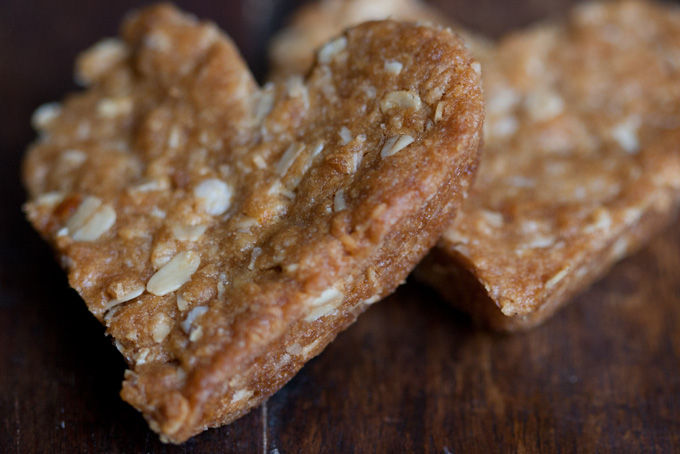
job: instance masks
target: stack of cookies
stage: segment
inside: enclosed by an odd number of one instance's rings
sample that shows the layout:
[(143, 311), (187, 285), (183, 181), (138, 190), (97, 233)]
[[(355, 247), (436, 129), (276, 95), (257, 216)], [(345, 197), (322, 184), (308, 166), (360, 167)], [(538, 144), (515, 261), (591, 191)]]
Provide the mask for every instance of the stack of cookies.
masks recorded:
[(163, 440), (179, 444), (204, 429), (229, 423), (272, 395), (365, 309), (395, 290), (416, 266), (416, 276), (489, 327), (510, 332), (536, 325), (672, 219), (680, 202), (680, 12), (676, 8), (638, 1), (584, 5), (562, 22), (543, 24), (492, 42), (451, 23), (439, 24), (440, 14), (412, 0), (381, 0), (381, 5), (355, 0), (329, 0), (306, 7), (272, 45), (272, 81), (259, 87), (230, 40), (214, 26), (163, 4), (136, 12), (124, 22), (120, 38), (101, 41), (78, 58), (77, 78), (86, 89), (59, 102), (40, 107), (33, 118), (39, 137), (26, 156), (23, 175), (30, 197), (25, 209), (31, 223), (54, 248), (73, 285), (129, 363), (121, 396), (139, 410)]
[[(481, 164), (471, 195), (434, 249), (416, 271), (417, 277), (437, 289), (446, 299), (489, 327), (504, 331), (522, 330), (540, 323), (625, 255), (629, 254), (674, 218), (680, 193), (680, 10), (676, 7), (639, 0), (582, 4), (560, 21), (545, 22), (513, 33), (493, 43), (451, 22), (445, 23), (464, 37), (469, 50), (482, 66), (486, 116)], [(335, 31), (359, 21), (388, 18), (416, 21), (441, 21), (445, 16), (414, 0), (383, 1), (379, 11), (358, 0), (329, 0), (313, 4), (299, 13), (271, 47), (274, 79), (307, 71), (311, 61), (305, 58), (317, 44)]]

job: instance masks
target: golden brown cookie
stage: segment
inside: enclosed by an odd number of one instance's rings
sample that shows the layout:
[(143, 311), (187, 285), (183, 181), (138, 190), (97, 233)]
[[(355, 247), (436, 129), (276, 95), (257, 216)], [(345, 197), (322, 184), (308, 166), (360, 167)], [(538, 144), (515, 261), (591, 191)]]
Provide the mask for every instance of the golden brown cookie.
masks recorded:
[(102, 323), (129, 364), (121, 396), (139, 410), (163, 440), (178, 443), (207, 428), (231, 422), (276, 391), (371, 304), (395, 289), (441, 234), (470, 185), (483, 118), (479, 69), (458, 38), (446, 30), (388, 22), (370, 23), (351, 29), (322, 46), (308, 78), (294, 77), (285, 82), (258, 87), (231, 42), (213, 24), (201, 23), (169, 6), (155, 6), (130, 16), (122, 28), (122, 38), (103, 41), (79, 57), (78, 78), (88, 89), (37, 111), (33, 120), (41, 136), (28, 152), (23, 175), (31, 198), (25, 209), (35, 228), (54, 246), (73, 286)]
[(675, 217), (680, 199), (680, 10), (674, 6), (631, 0), (618, 2), (585, 4), (576, 8), (564, 22), (540, 25), (508, 36), (500, 42), (491, 58), (481, 57), (487, 112), (483, 157), (475, 186), (456, 219), (416, 274), (439, 290), (447, 299), (495, 329), (512, 331), (537, 325), (623, 257), (632, 252)]

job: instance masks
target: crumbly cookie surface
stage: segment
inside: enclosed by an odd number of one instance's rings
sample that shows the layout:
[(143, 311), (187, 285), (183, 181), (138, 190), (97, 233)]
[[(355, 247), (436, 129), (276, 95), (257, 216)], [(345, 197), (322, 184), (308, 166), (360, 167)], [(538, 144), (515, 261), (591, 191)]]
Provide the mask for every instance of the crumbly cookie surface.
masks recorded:
[(140, 410), (164, 440), (179, 443), (208, 427), (229, 423), (271, 395), (366, 307), (394, 289), (439, 237), (472, 181), (483, 116), (479, 69), (458, 38), (446, 30), (387, 22), (370, 23), (350, 30), (323, 46), (307, 79), (292, 77), (280, 83), (258, 87), (231, 42), (215, 28), (163, 4), (129, 16), (120, 39), (104, 40), (79, 57), (77, 77), (88, 90), (37, 110), (33, 120), (41, 136), (28, 152), (23, 176), (31, 198), (25, 209), (32, 224), (56, 249), (71, 283), (110, 334), (129, 365), (122, 391), (123, 398)]
[[(677, 7), (649, 2), (625, 1), (587, 4), (577, 7), (565, 22), (542, 25), (505, 37), (490, 58), (481, 55), (487, 112), (483, 157), (475, 186), (463, 209), (418, 274), (455, 302), (498, 329), (513, 330), (535, 325), (553, 313), (555, 309), (672, 219), (680, 197), (680, 13)], [(463, 292), (452, 287), (457, 280), (468, 288)]]

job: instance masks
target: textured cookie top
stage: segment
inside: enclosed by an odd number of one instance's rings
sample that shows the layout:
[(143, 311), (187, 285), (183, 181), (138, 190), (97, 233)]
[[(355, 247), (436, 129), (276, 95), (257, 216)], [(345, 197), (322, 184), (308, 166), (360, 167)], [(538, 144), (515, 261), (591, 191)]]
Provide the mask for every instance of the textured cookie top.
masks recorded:
[[(89, 88), (59, 104), (44, 105), (33, 117), (41, 136), (28, 153), (23, 172), (31, 199), (26, 208), (31, 223), (56, 247), (71, 283), (113, 338), (134, 372), (127, 376), (126, 398), (143, 411), (153, 428), (173, 441), (182, 441), (203, 427), (230, 420), (231, 403), (210, 404), (236, 385), (230, 378), (251, 373), (250, 365), (292, 328), (307, 329), (338, 312), (340, 305), (358, 291), (372, 301), (396, 287), (441, 232), (455, 204), (470, 184), (483, 116), (478, 64), (473, 61), (458, 38), (448, 31), (389, 22), (370, 23), (351, 30), (322, 46), (307, 81), (295, 76), (284, 83), (258, 87), (231, 42), (211, 24), (200, 23), (169, 6), (156, 6), (131, 16), (123, 26), (122, 38), (102, 41), (80, 57), (76, 77)], [(416, 252), (396, 250), (395, 240), (410, 234)], [(233, 396), (234, 402), (254, 394), (252, 389)]]
[(577, 8), (565, 23), (542, 25), (510, 36), (501, 41), (491, 57), (481, 55), (486, 101), (485, 147), (476, 185), (454, 225), (446, 232), (442, 245), (464, 259), (506, 315), (527, 314), (587, 277), (593, 264), (601, 263), (600, 252), (608, 249), (618, 259), (629, 249), (625, 237), (613, 247), (620, 235), (642, 221), (641, 217), (654, 205), (659, 212), (669, 212), (680, 188), (680, 13), (675, 7), (636, 1), (587, 4)]

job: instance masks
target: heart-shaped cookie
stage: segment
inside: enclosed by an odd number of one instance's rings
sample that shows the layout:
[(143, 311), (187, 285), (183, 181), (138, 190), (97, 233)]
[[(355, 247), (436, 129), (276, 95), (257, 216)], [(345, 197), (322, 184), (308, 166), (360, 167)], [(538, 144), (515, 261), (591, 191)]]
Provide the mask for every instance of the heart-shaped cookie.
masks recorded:
[(129, 365), (121, 396), (141, 411), (162, 439), (178, 443), (206, 428), (231, 422), (277, 390), (370, 304), (394, 290), (437, 239), (470, 186), (483, 117), (479, 69), (456, 36), (446, 30), (389, 22), (370, 23), (350, 30), (321, 47), (307, 80), (295, 76), (284, 83), (258, 87), (232, 44), (214, 25), (201, 23), (169, 6), (156, 6), (130, 16), (123, 28), (123, 40), (105, 40), (81, 56), (77, 77), (90, 88), (62, 103), (40, 107), (33, 119), (42, 135), (28, 153), (23, 174), (32, 199), (25, 208), (32, 223), (57, 250), (71, 283), (110, 334)]

